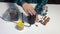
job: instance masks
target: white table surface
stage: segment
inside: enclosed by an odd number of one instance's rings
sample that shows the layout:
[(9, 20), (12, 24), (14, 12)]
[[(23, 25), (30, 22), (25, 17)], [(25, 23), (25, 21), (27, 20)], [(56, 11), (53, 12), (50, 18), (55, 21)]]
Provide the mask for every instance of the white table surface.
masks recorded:
[[(49, 4), (47, 5), (48, 7), (48, 15), (51, 19), (49, 23), (45, 26), (43, 26), (43, 25), (39, 23), (38, 26), (40, 27), (35, 27), (37, 26), (33, 25), (30, 27), (25, 27), (24, 30), (21, 31), (16, 29), (15, 26), (16, 28), (16, 24), (12, 22), (8, 22), (3, 20), (3, 19), (0, 18), (0, 34), (60, 34), (60, 5)], [(2, 15), (7, 8), (8, 7), (7, 4), (8, 3), (0, 2), (0, 16), (2, 16)]]

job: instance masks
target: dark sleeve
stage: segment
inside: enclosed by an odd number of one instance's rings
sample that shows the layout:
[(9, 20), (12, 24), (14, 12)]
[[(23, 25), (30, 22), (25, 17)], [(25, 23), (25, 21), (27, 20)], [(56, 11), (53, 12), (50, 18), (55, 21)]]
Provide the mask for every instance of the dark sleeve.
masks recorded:
[(25, 0), (17, 0), (17, 2), (16, 3), (21, 6), (25, 3)]
[(47, 0), (41, 0), (37, 5), (35, 8), (36, 12), (40, 14), (40, 10), (41, 11), (43, 6), (47, 4), (46, 3), (49, 1)]

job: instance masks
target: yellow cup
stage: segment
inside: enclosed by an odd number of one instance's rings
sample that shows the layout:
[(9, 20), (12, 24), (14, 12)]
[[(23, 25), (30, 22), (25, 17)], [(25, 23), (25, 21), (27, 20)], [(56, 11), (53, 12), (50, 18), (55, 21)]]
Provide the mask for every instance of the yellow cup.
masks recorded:
[(18, 25), (18, 29), (24, 29), (24, 23), (22, 22), (18, 22), (17, 27)]

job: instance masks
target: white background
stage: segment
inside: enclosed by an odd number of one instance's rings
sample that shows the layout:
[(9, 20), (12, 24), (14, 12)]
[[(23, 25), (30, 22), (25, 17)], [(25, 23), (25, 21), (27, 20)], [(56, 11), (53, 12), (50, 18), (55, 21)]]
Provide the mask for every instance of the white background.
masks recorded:
[[(51, 19), (49, 23), (45, 26), (39, 23), (38, 26), (40, 27), (35, 27), (37, 26), (33, 25), (30, 27), (25, 27), (24, 30), (20, 31), (22, 30), (18, 30), (14, 27), (16, 27), (16, 24), (12, 22), (8, 22), (3, 20), (3, 19), (0, 18), (0, 34), (60, 34), (60, 5), (49, 4), (47, 5), (48, 7), (48, 15)], [(0, 2), (0, 16), (2, 16), (2, 15), (6, 9), (8, 9), (7, 3)]]

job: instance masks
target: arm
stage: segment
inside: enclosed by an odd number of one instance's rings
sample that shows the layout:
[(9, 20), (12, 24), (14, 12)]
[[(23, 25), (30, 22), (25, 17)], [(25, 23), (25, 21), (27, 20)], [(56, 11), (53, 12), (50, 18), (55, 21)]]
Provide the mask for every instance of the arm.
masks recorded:
[[(26, 13), (27, 11), (29, 17), (29, 14), (38, 16), (36, 14), (36, 12), (33, 7), (29, 4), (24, 1), (26, 0), (18, 0), (17, 3), (17, 4), (22, 6)], [(39, 17), (36, 17), (36, 21), (38, 18)]]
[(26, 13), (27, 12), (28, 14), (35, 15), (36, 15), (36, 12), (32, 6), (26, 2), (24, 1), (26, 0), (19, 0), (15, 2), (17, 3), (17, 4), (21, 6), (22, 6)]
[(41, 11), (43, 6), (45, 6), (48, 1), (49, 0), (41, 0), (37, 5), (35, 9), (38, 14), (40, 14), (40, 10)]
[(26, 3), (25, 0), (17, 0), (16, 3), (21, 6)]

